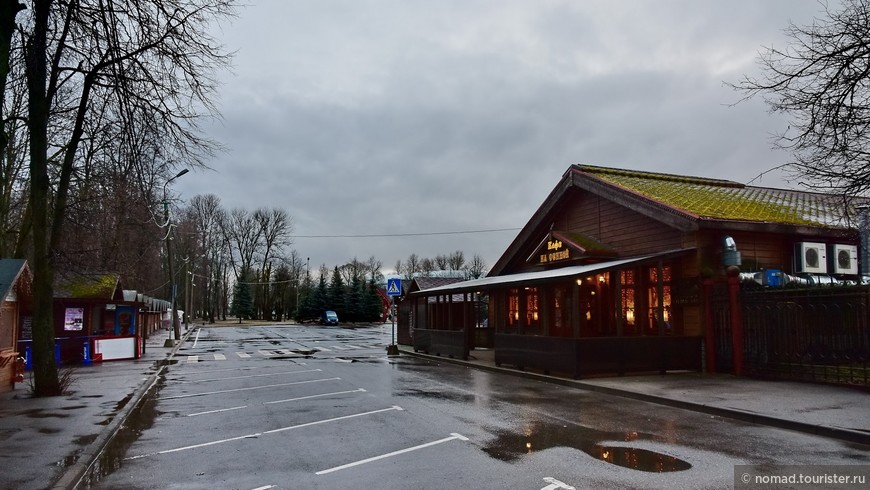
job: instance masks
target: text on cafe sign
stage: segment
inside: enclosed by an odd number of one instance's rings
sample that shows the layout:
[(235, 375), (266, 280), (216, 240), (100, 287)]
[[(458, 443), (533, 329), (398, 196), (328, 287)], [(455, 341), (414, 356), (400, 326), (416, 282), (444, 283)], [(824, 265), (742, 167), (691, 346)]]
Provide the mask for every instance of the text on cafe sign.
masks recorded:
[(548, 240), (547, 243), (546, 252), (540, 254), (540, 263), (542, 264), (566, 260), (570, 258), (570, 249), (564, 246), (561, 240)]

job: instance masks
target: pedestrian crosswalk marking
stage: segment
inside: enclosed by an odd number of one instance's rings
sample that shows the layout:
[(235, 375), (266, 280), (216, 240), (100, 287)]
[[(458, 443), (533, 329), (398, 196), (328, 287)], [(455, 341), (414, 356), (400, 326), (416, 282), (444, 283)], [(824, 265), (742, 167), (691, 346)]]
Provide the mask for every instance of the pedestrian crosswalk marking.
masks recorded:
[[(280, 356), (295, 355), (300, 353), (289, 349), (279, 349), (269, 350), (261, 349), (252, 353), (239, 351), (234, 354), (241, 359), (247, 359), (252, 358), (255, 354), (263, 357), (270, 358)], [(328, 347), (312, 347), (313, 352), (326, 352), (366, 349), (380, 349), (384, 346), (379, 345), (365, 344), (354, 345), (352, 344), (344, 344), (342, 345), (335, 345)], [(227, 360), (227, 355), (222, 353), (214, 353), (202, 355), (188, 355), (186, 363), (197, 363), (209, 360), (222, 361)]]

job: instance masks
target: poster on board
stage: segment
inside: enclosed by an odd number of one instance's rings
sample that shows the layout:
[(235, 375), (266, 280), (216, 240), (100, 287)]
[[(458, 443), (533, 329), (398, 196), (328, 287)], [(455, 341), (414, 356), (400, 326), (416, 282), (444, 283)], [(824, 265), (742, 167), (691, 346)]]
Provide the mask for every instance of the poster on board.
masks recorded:
[(84, 308), (65, 308), (64, 325), (64, 331), (79, 331), (83, 330)]

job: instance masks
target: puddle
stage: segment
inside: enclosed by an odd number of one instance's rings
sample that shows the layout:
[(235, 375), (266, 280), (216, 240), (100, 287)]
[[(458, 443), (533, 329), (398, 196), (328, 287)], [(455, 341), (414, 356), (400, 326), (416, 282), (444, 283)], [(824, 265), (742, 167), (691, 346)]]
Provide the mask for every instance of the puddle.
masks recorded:
[(394, 391), (394, 396), (404, 396), (419, 397), (431, 399), (450, 401), (464, 403), (471, 403), (475, 401), (477, 397), (472, 393), (453, 392), (445, 391), (410, 388), (403, 389), (405, 390)]
[(66, 418), (70, 416), (67, 414), (60, 414), (48, 412), (44, 412), (43, 409), (34, 409), (25, 411), (19, 413), (29, 418)]
[(579, 450), (596, 459), (630, 469), (647, 472), (669, 472), (682, 471), (691, 468), (691, 464), (673, 456), (649, 450), (625, 446), (602, 445), (602, 441), (622, 440), (627, 442), (638, 440), (637, 432), (619, 433), (600, 431), (583, 427), (549, 424), (533, 424), (524, 434), (509, 432), (496, 432), (497, 438), (482, 449), (490, 456), (503, 461), (512, 462), (536, 451), (557, 447), (567, 447)]
[(117, 432), (81, 481), (82, 488), (88, 488), (113, 472), (121, 468), (123, 461), (130, 446), (140, 437), (142, 433), (153, 425), (154, 421), (160, 414), (156, 409), (158, 395), (165, 383), (165, 378), (160, 376), (154, 386), (132, 410), (123, 425)]
[(130, 393), (121, 400), (120, 401), (116, 403), (114, 411), (117, 413), (119, 411), (127, 405), (132, 398), (134, 393)]
[(79, 458), (79, 453), (77, 452), (76, 454), (68, 456), (57, 462), (54, 465), (63, 468), (69, 468), (77, 462)]
[(62, 407), (59, 409), (68, 411), (71, 410), (76, 410), (84, 408), (87, 408), (87, 405), (71, 405), (73, 406), (68, 406)]
[(93, 434), (89, 435), (76, 437), (73, 441), (76, 445), (86, 446), (90, 445), (92, 442), (96, 440), (99, 434)]

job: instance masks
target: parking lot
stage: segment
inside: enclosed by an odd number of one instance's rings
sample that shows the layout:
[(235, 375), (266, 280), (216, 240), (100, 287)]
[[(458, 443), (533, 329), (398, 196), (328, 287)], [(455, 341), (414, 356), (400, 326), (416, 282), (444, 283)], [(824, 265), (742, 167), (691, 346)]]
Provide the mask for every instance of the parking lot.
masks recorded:
[(453, 488), (457, 487), (546, 489), (573, 488), (697, 488), (697, 481), (708, 482), (712, 489), (731, 486), (734, 465), (754, 461), (813, 458), (836, 463), (850, 460), (841, 443), (563, 387), (405, 356), (386, 357), (390, 336), (389, 325), (354, 329), (330, 327), (269, 326), (205, 328), (195, 331), (172, 360), (118, 438), (123, 444), (109, 450), (96, 488)]

